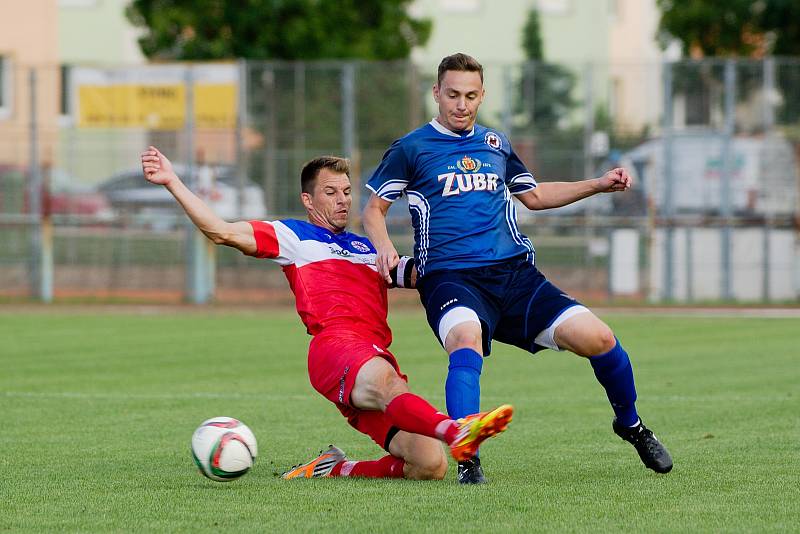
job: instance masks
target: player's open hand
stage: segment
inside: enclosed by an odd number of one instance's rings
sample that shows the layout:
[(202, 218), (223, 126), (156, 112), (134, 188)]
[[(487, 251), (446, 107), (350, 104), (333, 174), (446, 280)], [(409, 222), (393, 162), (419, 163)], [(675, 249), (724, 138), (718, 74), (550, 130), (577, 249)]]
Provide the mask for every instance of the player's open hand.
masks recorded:
[(141, 160), (143, 172), (146, 179), (153, 184), (162, 185), (167, 185), (173, 180), (178, 180), (175, 174), (171, 163), (168, 158), (161, 153), (156, 147), (151, 146), (141, 154)]
[(393, 245), (389, 244), (381, 247), (376, 247), (376, 267), (379, 273), (385, 280), (387, 284), (391, 284), (391, 278), (390, 273), (391, 269), (397, 266), (400, 259), (398, 254)]
[(599, 179), (600, 189), (601, 192), (620, 192), (628, 190), (632, 185), (632, 179), (628, 172), (623, 168), (616, 168), (607, 172)]

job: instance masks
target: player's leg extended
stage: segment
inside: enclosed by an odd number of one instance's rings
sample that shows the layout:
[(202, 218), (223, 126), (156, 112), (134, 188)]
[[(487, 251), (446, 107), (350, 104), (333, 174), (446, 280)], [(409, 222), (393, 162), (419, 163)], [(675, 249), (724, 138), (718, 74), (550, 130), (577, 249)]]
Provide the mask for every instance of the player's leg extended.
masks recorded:
[[(480, 321), (474, 311), (467, 308), (454, 308), (443, 316), (439, 326), (439, 335), (449, 356), (448, 374), (445, 385), (446, 402), (448, 413), (452, 418), (461, 418), (480, 409), (480, 377), (483, 361), (483, 335)], [(483, 484), (488, 482), (484, 474), (477, 451), (474, 458), (459, 462), (457, 476), (460, 484)]]
[(483, 363), (484, 349), (483, 328), (485, 323), (491, 325), (493, 317), (498, 314), (491, 301), (491, 294), (484, 294), (482, 284), (472, 272), (453, 271), (426, 275), (418, 283), (421, 301), (426, 310), (428, 323), (449, 356), (448, 376), (445, 385), (446, 401), (448, 413), (454, 420), (480, 411), (480, 376)]
[(663, 473), (669, 472), (672, 467), (672, 460), (667, 450), (644, 425), (638, 415), (635, 404), (637, 398), (632, 367), (627, 353), (607, 325), (589, 311), (571, 316), (556, 327), (553, 337), (557, 346), (588, 358), (598, 381), (605, 389), (615, 415), (613, 426), (615, 432), (623, 439), (633, 444), (647, 468)]
[(466, 418), (456, 421), (440, 412), (424, 399), (410, 392), (407, 383), (398, 375), (396, 370), (388, 361), (381, 357), (375, 357), (363, 364), (358, 372), (353, 389), (350, 395), (352, 406), (364, 410), (380, 410), (384, 412), (393, 426), (410, 434), (424, 436), (440, 440), (449, 445), (452, 455), (459, 461), (468, 460), (474, 456), (483, 441), (505, 430), (512, 417), (513, 411), (512, 406), (504, 405), (485, 413), (471, 414)]
[[(502, 299), (498, 296), (509, 281), (504, 276), (494, 276), (485, 270), (435, 272), (422, 277), (417, 284), (429, 324), (449, 356), (448, 374), (445, 384), (446, 402), (448, 414), (455, 419), (462, 418), (480, 409), (480, 377), (484, 355), (488, 354), (490, 338), (496, 320), (500, 317)], [(480, 461), (476, 456), (471, 462), (459, 462), (459, 481), (463, 483), (482, 483), (486, 481), (480, 466)]]
[(320, 451), (319, 455), (306, 463), (294, 466), (282, 474), (284, 480), (304, 478), (353, 477), (378, 478), (404, 478), (405, 464), (403, 459), (390, 454), (378, 460), (368, 461), (352, 461), (347, 459), (345, 453), (337, 447), (330, 445), (326, 450)]
[(610, 328), (592, 313), (587, 310), (572, 316), (565, 320), (555, 329), (554, 340), (558, 347), (568, 350), (580, 356), (587, 357), (593, 368), (597, 379), (605, 389), (617, 419), (622, 424), (629, 427), (635, 425), (639, 419), (635, 406), (636, 394), (631, 363), (627, 354), (618, 342)]
[(321, 451), (318, 457), (305, 464), (293, 468), (283, 475), (283, 479), (300, 478), (336, 477), (391, 478), (404, 478), (414, 480), (440, 480), (444, 478), (448, 464), (440, 442), (433, 438), (399, 430), (391, 439), (389, 446), (389, 454), (377, 460), (363, 461), (348, 460), (340, 449), (330, 446), (327, 450)]
[(356, 408), (363, 410), (374, 410), (384, 412), (389, 418), (394, 426), (403, 431), (435, 438), (448, 442), (454, 439), (458, 432), (458, 424), (448, 416), (440, 412), (424, 399), (410, 392), (407, 382), (400, 377), (394, 367), (384, 358), (376, 356), (363, 364), (356, 375), (354, 386), (350, 394), (350, 403)]

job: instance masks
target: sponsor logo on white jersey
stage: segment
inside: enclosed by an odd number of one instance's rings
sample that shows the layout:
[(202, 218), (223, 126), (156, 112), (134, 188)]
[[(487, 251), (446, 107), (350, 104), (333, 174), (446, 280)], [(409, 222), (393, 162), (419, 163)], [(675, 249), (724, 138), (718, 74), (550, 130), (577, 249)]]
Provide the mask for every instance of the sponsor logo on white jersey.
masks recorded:
[(359, 241), (355, 240), (354, 239), (351, 243), (351, 244), (354, 248), (360, 252), (365, 253), (369, 253), (370, 251), (369, 247), (365, 244)]
[(347, 257), (351, 256), (350, 252), (349, 251), (336, 246), (333, 246), (329, 245), (329, 249), (331, 253), (332, 254), (343, 257)]

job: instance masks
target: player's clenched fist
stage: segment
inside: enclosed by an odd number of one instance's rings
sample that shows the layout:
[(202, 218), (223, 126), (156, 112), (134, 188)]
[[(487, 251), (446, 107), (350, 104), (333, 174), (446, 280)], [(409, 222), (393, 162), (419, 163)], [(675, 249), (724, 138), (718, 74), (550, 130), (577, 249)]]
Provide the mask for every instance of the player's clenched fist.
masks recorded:
[(603, 177), (600, 180), (601, 187), (600, 188), (602, 192), (613, 192), (624, 191), (630, 188), (632, 184), (632, 179), (628, 172), (623, 168), (616, 168), (605, 173)]
[(178, 178), (175, 174), (171, 163), (168, 158), (161, 153), (157, 148), (151, 146), (141, 154), (141, 160), (143, 172), (146, 179), (150, 182), (159, 185), (166, 185), (171, 181)]

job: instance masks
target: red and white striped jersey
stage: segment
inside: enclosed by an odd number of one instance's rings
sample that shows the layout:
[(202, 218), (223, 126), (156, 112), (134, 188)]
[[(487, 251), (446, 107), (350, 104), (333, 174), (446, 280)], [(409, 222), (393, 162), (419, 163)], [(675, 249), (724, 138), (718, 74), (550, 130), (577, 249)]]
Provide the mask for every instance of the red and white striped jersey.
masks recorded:
[(368, 238), (348, 232), (335, 233), (305, 221), (289, 219), (276, 221), (251, 221), (257, 245), (256, 257), (271, 259), (281, 265), (296, 300), (296, 308), (309, 334), (316, 335), (325, 330), (347, 330), (366, 335), (385, 347), (391, 344), (391, 332), (387, 323), (387, 286), (375, 267), (376, 251)]

